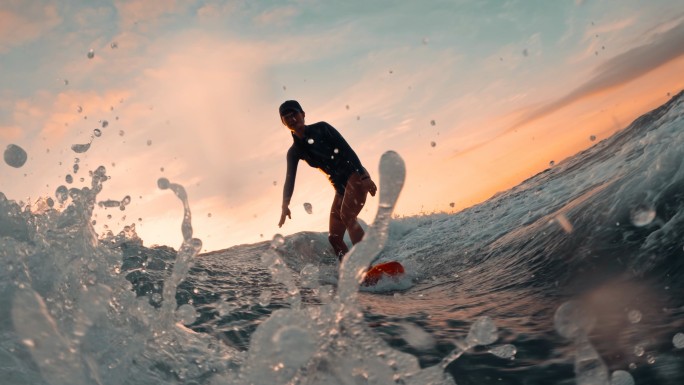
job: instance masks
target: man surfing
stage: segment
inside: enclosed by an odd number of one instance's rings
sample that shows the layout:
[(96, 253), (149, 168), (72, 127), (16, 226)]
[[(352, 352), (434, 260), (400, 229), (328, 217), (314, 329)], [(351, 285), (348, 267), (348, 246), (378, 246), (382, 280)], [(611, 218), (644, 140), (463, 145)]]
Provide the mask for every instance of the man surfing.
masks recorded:
[(279, 228), (285, 223), (286, 217), (291, 219), (291, 212), (289, 206), (294, 190), (297, 168), (299, 160), (304, 160), (311, 166), (324, 172), (335, 189), (335, 194), (330, 212), (328, 238), (335, 254), (341, 262), (348, 249), (343, 239), (345, 231), (348, 231), (353, 245), (360, 242), (364, 235), (364, 231), (358, 222), (357, 217), (366, 202), (367, 194), (375, 196), (377, 188), (366, 169), (362, 165), (356, 154), (338, 131), (327, 122), (320, 122), (309, 125), (305, 125), (305, 112), (296, 100), (287, 100), (279, 106), (279, 113), (283, 124), (291, 131), (293, 142), (287, 153), (287, 169), (283, 192), (282, 211), (279, 223)]

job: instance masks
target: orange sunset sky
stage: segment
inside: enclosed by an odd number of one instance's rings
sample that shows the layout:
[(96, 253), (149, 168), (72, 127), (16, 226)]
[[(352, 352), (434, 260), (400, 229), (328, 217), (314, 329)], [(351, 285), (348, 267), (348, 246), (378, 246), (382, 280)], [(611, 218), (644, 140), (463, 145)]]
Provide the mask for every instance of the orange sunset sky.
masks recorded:
[[(146, 245), (165, 244), (177, 248), (181, 242), (182, 205), (171, 192), (157, 189), (157, 178), (164, 177), (187, 188), (193, 216), (194, 234), (208, 251), (270, 239), (276, 234), (327, 230), (328, 213), (334, 192), (324, 175), (301, 162), (291, 207), (292, 219), (278, 229), (287, 150), (291, 143), (290, 132), (280, 123), (277, 107), (283, 100), (298, 99), (306, 112), (306, 122), (328, 121), (342, 133), (376, 181), (379, 158), (387, 150), (397, 151), (407, 163), (407, 180), (395, 212), (400, 217), (435, 212), (456, 212), (477, 203), (606, 138), (684, 89), (684, 8), (679, 1), (608, 1), (377, 1), (371, 2), (168, 0), (69, 1), (3, 0), (0, 6), (0, 147), (16, 144), (28, 152), (28, 161), (20, 168), (0, 163), (0, 191), (10, 199), (26, 202), (45, 196), (54, 197), (57, 186), (78, 187), (89, 185), (88, 171), (104, 164), (110, 177), (97, 200), (132, 198), (125, 210), (96, 208), (96, 231), (108, 228), (116, 232), (132, 222)], [(378, 198), (370, 198), (360, 218), (370, 224), (376, 212)], [(89, 151), (75, 154), (71, 146), (91, 142)], [(313, 214), (306, 213), (303, 203), (312, 203)]]

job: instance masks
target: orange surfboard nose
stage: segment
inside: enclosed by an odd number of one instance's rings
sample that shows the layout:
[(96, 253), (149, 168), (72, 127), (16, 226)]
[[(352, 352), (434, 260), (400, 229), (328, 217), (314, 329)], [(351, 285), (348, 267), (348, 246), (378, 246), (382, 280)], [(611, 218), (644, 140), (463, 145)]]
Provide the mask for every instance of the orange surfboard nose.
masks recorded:
[(405, 271), (404, 267), (400, 263), (396, 261), (391, 261), (373, 266), (365, 273), (364, 278), (362, 285), (367, 286), (371, 286), (376, 284), (381, 279), (383, 275), (387, 275), (391, 277), (397, 277), (403, 275)]

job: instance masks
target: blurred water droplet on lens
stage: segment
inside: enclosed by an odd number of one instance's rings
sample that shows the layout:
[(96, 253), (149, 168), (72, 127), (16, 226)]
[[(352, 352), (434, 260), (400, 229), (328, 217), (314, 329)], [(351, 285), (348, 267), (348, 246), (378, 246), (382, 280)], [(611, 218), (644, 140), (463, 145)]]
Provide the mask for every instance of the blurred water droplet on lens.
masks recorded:
[(271, 290), (265, 289), (267, 290), (262, 291), (259, 297), (258, 302), (262, 307), (267, 307), (270, 303), (272, 297), (272, 293)]
[(124, 136), (125, 132), (122, 130), (119, 131), (119, 136)]
[(312, 214), (312, 206), (309, 202), (303, 204), (305, 210), (308, 214)]
[(549, 163), (549, 166), (552, 167), (555, 165), (555, 161), (551, 160)]
[(90, 49), (87, 54), (88, 59), (93, 59), (95, 55), (94, 50), (92, 49)]
[(83, 111), (82, 105), (81, 107), (80, 104), (77, 108), (77, 112), (80, 113)]
[(94, 129), (93, 134), (96, 137), (100, 137), (101, 135), (101, 130), (99, 129)]
[(6, 164), (12, 167), (16, 168), (20, 168), (26, 163), (27, 159), (27, 155), (26, 151), (22, 148), (14, 144), (9, 144), (6, 148), (4, 154), (4, 160)]
[(109, 124), (107, 120), (103, 120), (101, 124), (102, 128), (106, 128), (108, 125)]
[(314, 289), (319, 287), (319, 267), (312, 264), (307, 264), (300, 272), (301, 283), (302, 287)]
[(435, 346), (435, 341), (433, 337), (427, 332), (423, 329), (413, 324), (406, 322), (400, 324), (403, 330), (401, 336), (408, 344), (417, 349), (422, 350), (429, 350)]
[(628, 314), (628, 318), (631, 323), (636, 324), (640, 322), (642, 318), (642, 315), (640, 311), (636, 310), (630, 310)]
[(430, 145), (432, 146), (430, 147), (436, 147), (436, 142), (435, 141), (431, 141)]
[(314, 139), (310, 138), (306, 141), (310, 144), (313, 144), (314, 143)]
[(176, 311), (176, 320), (184, 325), (188, 325), (194, 323), (197, 318), (198, 314), (192, 305), (184, 304), (179, 307)]
[(684, 333), (680, 333), (682, 332), (678, 333), (674, 336), (672, 341), (675, 348), (680, 349), (684, 348)]
[(150, 146), (151, 146), (152, 142), (151, 140), (147, 140), (147, 145)]
[(633, 378), (630, 373), (622, 370), (615, 370), (611, 376), (610, 385), (634, 385), (635, 383)]
[(432, 126), (435, 126), (436, 124), (435, 120), (431, 120), (430, 123)]
[(69, 175), (66, 175), (65, 179), (66, 183), (71, 184), (73, 182), (73, 178), (72, 175), (68, 174)]
[(569, 339), (573, 339), (589, 333), (593, 328), (595, 324), (595, 318), (584, 310), (578, 302), (574, 301), (569, 301), (562, 304), (557, 310), (554, 316), (554, 325), (557, 332), (562, 336)]
[(477, 319), (472, 325), (467, 336), (466, 341), (470, 346), (483, 345), (487, 345), (495, 342), (498, 338), (498, 331), (496, 326), (493, 322), (491, 318), (487, 316), (484, 316)]
[(643, 356), (645, 352), (645, 348), (641, 345), (636, 345), (634, 348), (634, 355), (638, 357), (639, 357)]
[(514, 359), (517, 352), (517, 348), (511, 344), (504, 345), (498, 346), (489, 350), (490, 353), (498, 357), (508, 359)]
[(118, 44), (117, 42), (113, 42), (110, 44), (110, 48), (113, 49), (114, 49), (118, 48)]
[(591, 135), (589, 139), (591, 140), (589, 141), (594, 141), (596, 140), (596, 136), (595, 135)]
[(634, 208), (631, 212), (631, 219), (633, 224), (638, 227), (648, 226), (656, 217), (656, 213), (654, 209), (648, 205), (642, 204)]

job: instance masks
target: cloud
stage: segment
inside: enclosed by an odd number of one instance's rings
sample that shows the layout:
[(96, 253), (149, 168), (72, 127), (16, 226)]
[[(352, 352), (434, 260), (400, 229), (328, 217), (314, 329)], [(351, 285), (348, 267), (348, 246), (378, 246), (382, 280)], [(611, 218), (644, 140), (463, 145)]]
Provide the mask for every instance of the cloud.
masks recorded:
[(127, 29), (141, 22), (147, 25), (155, 25), (158, 20), (165, 15), (177, 13), (183, 9), (187, 2), (180, 0), (156, 0), (152, 1), (144, 0), (116, 0), (115, 5), (120, 18), (120, 22), (123, 28)]
[(55, 5), (42, 2), (28, 2), (20, 0), (3, 0), (0, 6), (0, 53), (6, 52), (12, 48), (34, 40), (46, 34), (61, 23), (62, 21)]
[(288, 24), (290, 20), (299, 14), (299, 11), (294, 7), (288, 6), (280, 7), (262, 12), (262, 13), (255, 17), (255, 22), (260, 25), (264, 26), (269, 25), (281, 25)]
[(650, 42), (631, 49), (608, 60), (596, 68), (590, 79), (564, 96), (550, 103), (543, 105), (528, 112), (506, 131), (511, 131), (555, 112), (586, 97), (606, 91), (634, 80), (684, 55), (684, 19), (680, 23), (668, 30), (656, 33)]

